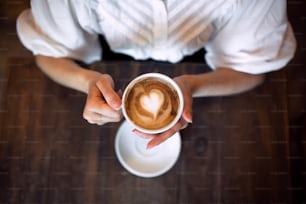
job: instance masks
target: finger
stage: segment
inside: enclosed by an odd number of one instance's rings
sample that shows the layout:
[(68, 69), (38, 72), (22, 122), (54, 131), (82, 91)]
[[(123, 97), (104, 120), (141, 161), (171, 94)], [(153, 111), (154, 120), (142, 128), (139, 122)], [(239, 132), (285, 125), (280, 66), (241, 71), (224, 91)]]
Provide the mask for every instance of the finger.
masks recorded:
[(120, 116), (121, 112), (118, 110), (116, 110), (109, 106), (105, 100), (101, 97), (101, 93), (102, 94), (98, 88), (95, 91), (95, 88), (89, 96), (88, 96), (85, 108), (86, 108), (85, 112), (86, 111), (98, 113), (98, 114), (110, 117), (114, 117), (116, 118)]
[(132, 132), (145, 139), (152, 139), (157, 135), (147, 134), (142, 132), (136, 129), (135, 128)]
[(183, 79), (179, 77), (178, 77), (174, 79), (180, 87), (182, 91), (184, 100), (184, 105), (182, 117), (185, 118), (183, 119), (189, 123), (192, 123), (192, 108), (193, 100), (192, 95), (189, 88), (185, 85), (187, 84), (182, 81)]
[[(99, 87), (93, 86), (88, 95), (84, 111), (84, 115), (88, 113), (96, 113), (102, 115), (109, 115), (109, 116), (113, 115), (112, 112), (113, 111), (115, 112), (106, 102), (101, 92), (98, 88)], [(105, 112), (104, 114), (104, 110), (105, 108)]]
[(162, 143), (174, 134), (177, 131), (170, 130), (166, 132), (155, 136), (147, 145), (147, 149), (150, 149), (156, 146), (157, 146)]
[(98, 87), (102, 94), (105, 100), (110, 107), (116, 110), (120, 109), (121, 105), (121, 99), (117, 93), (114, 90), (111, 84), (106, 80), (99, 80), (96, 84), (97, 88)]
[(192, 123), (192, 97), (191, 99), (187, 97), (185, 97), (184, 102), (184, 107), (182, 115), (182, 117), (186, 122), (191, 123)]
[(184, 112), (183, 110), (182, 118), (188, 123), (192, 123), (192, 112), (191, 111), (185, 110)]
[(102, 105), (98, 106), (100, 107), (92, 107), (88, 110), (91, 112), (99, 114), (99, 115), (107, 118), (111, 118), (115, 119), (117, 118), (121, 118), (121, 114), (122, 115), (120, 111), (114, 110), (111, 108), (106, 104)]
[(118, 122), (120, 121), (122, 117), (120, 113), (112, 114), (111, 117), (92, 111), (84, 111), (83, 115), (84, 119), (86, 119), (90, 124), (95, 123), (100, 124), (102, 121), (102, 123), (113, 122)]
[(97, 117), (95, 118), (90, 118), (86, 119), (88, 123), (92, 124), (103, 125), (110, 122), (118, 122), (122, 119), (118, 118), (110, 118), (102, 116), (101, 118), (101, 115), (98, 119)]
[(105, 124), (106, 122), (99, 121), (95, 121), (87, 120), (88, 123), (93, 125), (97, 125), (101, 126)]
[(165, 141), (170, 137), (180, 130), (186, 123), (187, 122), (183, 120), (185, 119), (181, 119), (179, 122), (167, 131), (158, 135), (155, 136), (147, 145), (147, 149), (150, 149), (160, 144)]
[(187, 122), (179, 129), (181, 130), (187, 128), (188, 124)]
[(111, 119), (105, 118), (101, 118), (103, 119), (93, 120), (88, 120), (87, 119), (88, 123), (92, 124), (103, 125), (107, 123), (115, 122), (119, 122), (120, 120)]

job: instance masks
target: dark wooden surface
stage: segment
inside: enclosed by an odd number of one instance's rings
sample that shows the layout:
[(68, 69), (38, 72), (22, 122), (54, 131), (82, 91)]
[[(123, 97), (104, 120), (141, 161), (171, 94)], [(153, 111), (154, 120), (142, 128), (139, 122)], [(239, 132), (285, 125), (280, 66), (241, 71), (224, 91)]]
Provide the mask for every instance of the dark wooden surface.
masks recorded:
[[(31, 60), (14, 59), (9, 62), (10, 71), (4, 95), (1, 99), (0, 174), (1, 186), (0, 203), (123, 203), (127, 204), (148, 203), (198, 204), (203, 203), (292, 203), (289, 139), (288, 127), (287, 102), (284, 94), (287, 88), (285, 70), (269, 74), (266, 83), (253, 91), (235, 96), (198, 99), (194, 99), (194, 124), (181, 132), (183, 141), (182, 152), (176, 165), (165, 175), (152, 179), (143, 179), (131, 175), (121, 167), (115, 156), (113, 144), (119, 123), (109, 124), (101, 127), (87, 124), (82, 118), (82, 110), (86, 96), (59, 86), (48, 79), (39, 71)], [(108, 62), (91, 65), (92, 69), (109, 72), (115, 79), (117, 88), (123, 88), (133, 78), (143, 72), (160, 72), (173, 76), (185, 73), (204, 72), (204, 64), (184, 63), (178, 65), (150, 62)]]

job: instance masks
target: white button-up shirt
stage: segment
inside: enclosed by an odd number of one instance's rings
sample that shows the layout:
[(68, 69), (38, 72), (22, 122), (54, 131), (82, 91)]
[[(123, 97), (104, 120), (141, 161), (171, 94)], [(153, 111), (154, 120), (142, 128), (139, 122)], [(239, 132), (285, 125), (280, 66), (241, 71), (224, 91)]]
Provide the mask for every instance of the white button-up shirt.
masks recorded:
[(31, 9), (23, 12), (19, 17), (17, 23), (17, 29), (19, 37), (24, 45), (36, 55), (43, 55), (55, 57), (68, 57), (90, 63), (100, 59), (102, 52), (98, 38), (99, 34), (103, 35), (114, 52), (126, 54), (138, 60), (151, 59), (175, 63), (201, 49), (206, 48), (205, 59), (212, 69), (221, 68), (229, 68), (244, 72), (256, 74), (279, 69), (286, 65), (293, 56), (296, 48), (294, 36), (286, 15), (286, 0), (280, 0), (165, 0), (31, 0)]

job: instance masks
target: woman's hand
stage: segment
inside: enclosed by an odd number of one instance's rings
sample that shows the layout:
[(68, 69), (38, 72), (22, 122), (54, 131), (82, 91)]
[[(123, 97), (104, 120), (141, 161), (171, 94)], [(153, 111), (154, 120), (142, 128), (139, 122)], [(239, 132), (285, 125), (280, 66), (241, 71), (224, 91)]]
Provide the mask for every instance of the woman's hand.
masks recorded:
[(159, 134), (147, 134), (139, 131), (135, 129), (133, 132), (142, 137), (145, 138), (151, 139), (151, 141), (147, 144), (147, 148), (149, 149), (154, 147), (160, 144), (169, 138), (177, 132), (182, 129), (186, 128), (188, 125), (188, 123), (192, 123), (192, 101), (193, 101), (191, 89), (190, 88), (185, 77), (186, 76), (180, 76), (173, 79), (175, 80), (175, 81), (181, 89), (184, 99), (184, 106), (182, 116), (180, 120), (171, 128), (167, 131)]
[(114, 84), (113, 79), (108, 74), (102, 74), (98, 76), (100, 77), (95, 78), (90, 82), (88, 92), (86, 104), (84, 109), (83, 116), (89, 123), (94, 124), (102, 125), (106, 123), (113, 122), (119, 122), (121, 119), (121, 110), (120, 112), (121, 104), (121, 92), (116, 93), (114, 90)]

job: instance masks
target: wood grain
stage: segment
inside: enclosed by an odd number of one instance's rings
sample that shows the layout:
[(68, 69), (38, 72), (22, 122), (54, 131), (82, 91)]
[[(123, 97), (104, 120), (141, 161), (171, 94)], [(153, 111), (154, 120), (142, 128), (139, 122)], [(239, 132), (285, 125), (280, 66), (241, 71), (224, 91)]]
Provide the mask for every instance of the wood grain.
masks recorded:
[[(48, 79), (39, 71), (32, 60), (15, 59), (9, 62), (10, 71), (7, 86), (1, 101), (0, 171), (1, 183), (0, 203), (110, 203), (174, 203), (282, 203), (291, 203), (289, 156), (287, 103), (284, 94), (286, 90), (286, 77), (283, 71), (271, 73), (265, 84), (248, 93), (226, 97), (213, 97), (194, 100), (194, 123), (181, 132), (183, 141), (182, 151), (178, 162), (169, 172), (159, 178), (145, 179), (136, 177), (127, 172), (118, 162), (114, 153), (114, 138), (120, 123), (109, 124), (101, 127), (87, 124), (82, 118), (82, 109), (86, 99), (84, 95), (57, 85)], [(202, 64), (192, 63), (183, 63), (176, 65), (153, 62), (110, 62), (93, 63), (91, 69), (110, 73), (116, 81), (116, 89), (124, 89), (128, 82), (141, 73), (148, 72), (161, 72), (173, 77), (185, 73), (197, 73), (207, 71), (207, 67)]]

